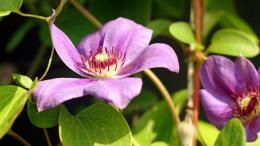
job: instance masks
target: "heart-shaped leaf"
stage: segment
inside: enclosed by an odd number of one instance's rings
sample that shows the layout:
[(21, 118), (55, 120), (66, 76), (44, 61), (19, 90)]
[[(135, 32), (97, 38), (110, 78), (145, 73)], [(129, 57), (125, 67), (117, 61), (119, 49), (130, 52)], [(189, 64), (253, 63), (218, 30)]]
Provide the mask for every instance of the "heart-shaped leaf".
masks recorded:
[(259, 54), (259, 48), (252, 37), (246, 33), (245, 32), (233, 29), (222, 29), (214, 34), (212, 38), (211, 43), (208, 49), (208, 52), (226, 55), (237, 56), (253, 57)]
[(62, 107), (60, 115), (59, 124), (60, 137), (62, 142), (64, 146), (95, 146), (99, 145), (106, 146), (132, 146), (131, 137), (131, 133), (126, 121), (120, 113), (112, 107), (106, 104), (98, 103), (86, 108), (80, 112), (75, 116), (70, 114), (65, 107)]

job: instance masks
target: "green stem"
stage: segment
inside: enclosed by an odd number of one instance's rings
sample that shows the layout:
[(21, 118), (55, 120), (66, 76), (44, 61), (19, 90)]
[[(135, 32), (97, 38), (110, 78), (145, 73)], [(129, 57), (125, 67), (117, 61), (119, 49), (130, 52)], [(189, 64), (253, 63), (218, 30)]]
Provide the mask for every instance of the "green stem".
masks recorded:
[(9, 135), (18, 141), (25, 146), (31, 146), (31, 144), (29, 143), (19, 135), (13, 131), (11, 129), (7, 134)]
[(38, 19), (43, 20), (47, 22), (48, 22), (48, 17), (41, 16), (37, 15), (24, 13), (20, 11), (15, 11), (16, 14), (26, 17), (29, 17)]

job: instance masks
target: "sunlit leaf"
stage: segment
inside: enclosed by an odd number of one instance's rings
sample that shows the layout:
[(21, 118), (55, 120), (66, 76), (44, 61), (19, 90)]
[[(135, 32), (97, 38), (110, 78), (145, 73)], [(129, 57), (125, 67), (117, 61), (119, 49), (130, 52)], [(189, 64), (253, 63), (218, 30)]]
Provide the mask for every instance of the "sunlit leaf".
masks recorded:
[(0, 118), (0, 139), (6, 134), (11, 127), (15, 120), (22, 110), (28, 98), (28, 96), (26, 96), (26, 92), (28, 92), (24, 89), (16, 86), (11, 85), (8, 85), (4, 86), (0, 86)]
[(9, 14), (11, 13), (9, 12), (15, 12), (19, 11), (20, 7), (22, 6), (23, 0), (0, 0), (0, 16), (5, 16)]
[(254, 41), (252, 37), (244, 32), (238, 30), (230, 29), (222, 29), (214, 34), (212, 38), (211, 43), (208, 49), (208, 52), (226, 55), (237, 56), (253, 57), (259, 54), (259, 48), (257, 44)]
[(199, 135), (205, 143), (208, 146), (214, 146), (214, 144), (217, 138), (218, 137), (219, 131), (216, 127), (210, 124), (203, 121), (199, 121), (198, 124), (198, 129)]
[(170, 25), (169, 30), (172, 35), (173, 36), (180, 41), (188, 44), (192, 44), (195, 43), (195, 37), (194, 35), (191, 27), (188, 23), (184, 22), (175, 22)]
[(215, 143), (215, 146), (245, 146), (246, 142), (246, 137), (245, 133), (244, 128), (239, 119), (233, 118), (235, 119), (231, 119), (224, 127), (221, 131)]
[(120, 113), (109, 105), (101, 103), (98, 103), (86, 108), (80, 112), (75, 116), (70, 114), (65, 107), (62, 107), (60, 115), (59, 124), (60, 124), (59, 128), (61, 141), (64, 146), (95, 146), (99, 145), (106, 146), (132, 146), (131, 137), (131, 133), (126, 121)]

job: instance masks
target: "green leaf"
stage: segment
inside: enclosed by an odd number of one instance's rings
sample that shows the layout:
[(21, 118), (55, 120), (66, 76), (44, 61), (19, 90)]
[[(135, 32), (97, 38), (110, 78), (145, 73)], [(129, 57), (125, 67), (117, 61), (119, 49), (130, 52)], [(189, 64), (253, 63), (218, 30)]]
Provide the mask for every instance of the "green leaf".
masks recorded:
[(208, 49), (208, 52), (226, 55), (236, 56), (240, 56), (242, 55), (246, 57), (253, 57), (259, 54), (259, 48), (257, 44), (256, 44), (251, 36), (246, 33), (238, 30), (230, 29), (222, 29), (214, 34), (212, 38), (211, 43)]
[(180, 114), (182, 110), (186, 105), (188, 98), (188, 96), (187, 89), (184, 89), (180, 90), (176, 92), (173, 94), (172, 93), (173, 101), (175, 104), (176, 110), (178, 114)]
[(231, 119), (224, 127), (221, 131), (215, 143), (215, 146), (245, 146), (246, 142), (246, 137), (245, 133), (244, 128), (239, 119), (235, 118), (233, 119)]
[(6, 52), (11, 53), (23, 40), (28, 31), (33, 27), (35, 23), (33, 22), (35, 21), (27, 21), (21, 25), (14, 33), (9, 39), (7, 45), (5, 49)]
[(28, 100), (27, 105), (27, 114), (29, 119), (34, 126), (41, 128), (50, 128), (57, 125), (58, 123), (59, 117), (61, 106), (57, 106), (51, 109), (45, 110), (47, 111), (39, 112), (37, 111), (37, 107), (35, 103), (30, 100)]
[(175, 22), (170, 25), (169, 30), (172, 36), (173, 36), (180, 41), (188, 44), (193, 44), (195, 43), (195, 39), (194, 34), (191, 27), (188, 23), (184, 22)]
[(109, 146), (132, 146), (131, 139), (131, 133), (126, 121), (120, 113), (109, 105), (101, 103), (98, 103), (86, 108), (80, 112), (75, 116), (71, 115), (66, 108), (62, 107), (61, 110), (59, 122), (60, 126), (59, 125), (60, 137), (62, 142), (64, 146), (92, 146), (96, 145)]
[(169, 35), (169, 29), (168, 29), (171, 23), (171, 21), (166, 19), (157, 19), (155, 20), (154, 20), (149, 23), (148, 23), (147, 27), (153, 30), (153, 37), (155, 37), (161, 35)]
[(19, 85), (23, 87), (28, 89), (31, 88), (31, 87), (33, 83), (33, 81), (27, 76), (14, 73), (12, 76), (13, 80)]
[(153, 143), (149, 146), (169, 146), (167, 143), (163, 142), (156, 142), (154, 143)]
[(208, 146), (214, 146), (214, 144), (218, 136), (219, 132), (219, 130), (214, 126), (208, 123), (203, 121), (199, 121), (198, 123), (198, 127), (199, 135), (203, 142), (206, 142), (204, 143)]
[(144, 25), (145, 25), (149, 22), (151, 15), (151, 8), (152, 0), (89, 0), (88, 3), (89, 10), (102, 22), (104, 23), (110, 20), (114, 19), (118, 17), (124, 17), (129, 18), (135, 21)]
[(23, 0), (0, 0), (0, 5), (1, 3), (0, 8), (0, 16), (5, 16), (9, 14), (11, 13), (9, 12), (15, 12), (19, 11), (20, 7), (22, 6)]
[(8, 85), (4, 86), (0, 86), (0, 128), (0, 139), (6, 134), (11, 127), (15, 120), (22, 110), (28, 98), (28, 96), (26, 96), (26, 92), (28, 92), (24, 89), (16, 86), (11, 85)]

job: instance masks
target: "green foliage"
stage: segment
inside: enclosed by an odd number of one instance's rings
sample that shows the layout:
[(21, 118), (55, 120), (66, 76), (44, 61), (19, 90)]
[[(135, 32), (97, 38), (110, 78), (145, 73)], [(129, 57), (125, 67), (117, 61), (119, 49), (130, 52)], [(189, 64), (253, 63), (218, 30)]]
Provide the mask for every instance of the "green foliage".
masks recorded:
[(61, 110), (59, 122), (60, 126), (59, 125), (60, 137), (62, 142), (64, 146), (92, 146), (96, 145), (113, 146), (132, 146), (131, 137), (131, 133), (126, 121), (118, 111), (112, 107), (106, 104), (98, 103), (86, 108), (80, 112), (75, 116), (70, 114), (65, 107), (62, 107)]
[(203, 121), (199, 121), (198, 124), (198, 128), (199, 136), (202, 142), (203, 142), (208, 146), (214, 146), (214, 144), (218, 136), (219, 132), (219, 130), (214, 126), (213, 125)]
[(9, 85), (5, 85), (7, 86), (0, 86), (0, 118), (0, 139), (6, 134), (11, 127), (15, 120), (22, 110), (28, 98), (28, 97), (26, 94), (27, 91), (25, 89), (15, 86)]
[(27, 76), (14, 73), (12, 76), (13, 79), (16, 83), (17, 84), (27, 89), (31, 88), (31, 87), (33, 83), (33, 81)]
[(109, 21), (108, 20), (114, 19), (118, 17), (124, 17), (129, 18), (137, 22), (145, 25), (150, 21), (151, 13), (151, 4), (152, 0), (90, 0), (88, 1), (89, 9), (102, 23)]
[[(134, 126), (133, 131), (134, 136), (140, 145), (144, 146), (148, 146), (154, 142), (157, 141), (161, 141), (167, 143), (168, 143), (172, 146), (178, 145), (178, 141), (175, 127), (174, 127), (169, 108), (165, 101), (163, 101), (156, 104), (150, 109), (146, 111), (142, 117), (138, 120)], [(178, 112), (180, 113), (180, 112), (184, 106), (184, 104), (187, 100), (187, 91), (185, 90), (181, 90), (173, 94), (173, 100), (175, 103)]]
[(244, 128), (239, 119), (233, 118), (235, 119), (231, 119), (224, 127), (221, 131), (215, 143), (215, 146), (245, 146), (246, 142), (246, 137), (245, 133)]
[(22, 6), (23, 0), (0, 0), (0, 16), (5, 16), (10, 14), (11, 12), (15, 12), (19, 11), (20, 7)]
[(153, 30), (153, 37), (155, 37), (161, 35), (168, 35), (169, 37), (169, 29), (168, 29), (171, 23), (171, 21), (166, 19), (157, 19), (155, 20), (154, 20), (148, 23), (147, 27)]
[(222, 29), (214, 34), (212, 38), (211, 43), (208, 49), (208, 52), (226, 55), (237, 56), (253, 57), (259, 54), (259, 48), (257, 44), (255, 43), (253, 38), (249, 35), (244, 32), (238, 30), (230, 29)]
[(188, 23), (184, 22), (174, 22), (176, 23), (172, 23), (169, 28), (170, 33), (177, 39), (182, 42), (189, 44), (194, 44), (195, 42), (195, 37), (191, 27)]
[(171, 114), (167, 105), (166, 102), (160, 102), (154, 106), (150, 109), (146, 111), (142, 117), (138, 120), (134, 126), (133, 131), (134, 136), (140, 145), (144, 146), (148, 146), (149, 145), (154, 141), (163, 141), (167, 143), (169, 143), (173, 133), (173, 122), (171, 118)]
[(57, 106), (53, 108), (42, 112), (38, 112), (37, 109), (36, 104), (30, 100), (28, 100), (27, 105), (27, 114), (29, 119), (34, 126), (41, 128), (49, 128), (57, 125), (58, 123), (59, 117), (61, 106)]

